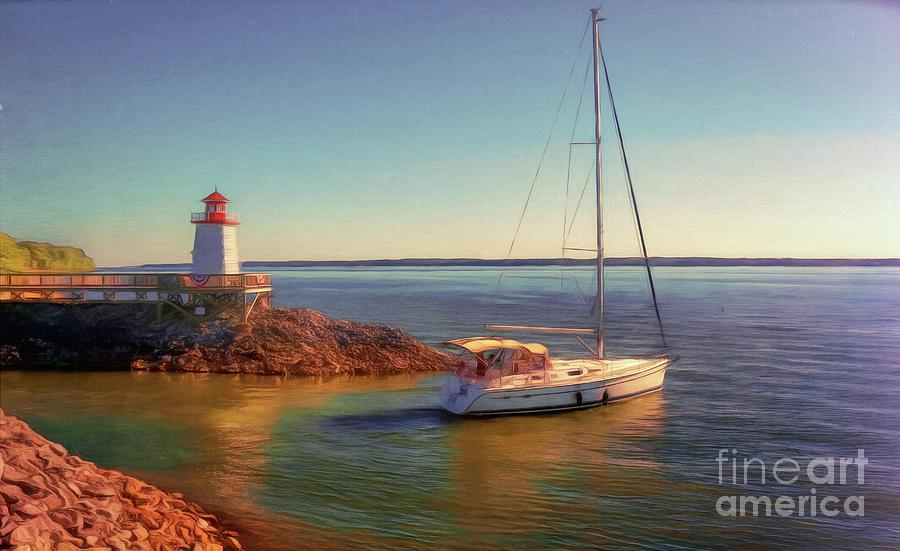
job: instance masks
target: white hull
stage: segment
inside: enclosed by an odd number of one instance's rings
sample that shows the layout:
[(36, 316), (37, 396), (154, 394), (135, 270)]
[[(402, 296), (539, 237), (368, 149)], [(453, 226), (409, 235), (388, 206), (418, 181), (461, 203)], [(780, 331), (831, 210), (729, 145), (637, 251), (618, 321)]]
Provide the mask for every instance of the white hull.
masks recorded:
[[(459, 415), (476, 416), (516, 414), (580, 409), (604, 405), (654, 392), (662, 388), (669, 358), (650, 359), (634, 359), (610, 360), (555, 360), (552, 372), (562, 374), (563, 380), (547, 383), (529, 384), (526, 376), (508, 376), (497, 386), (489, 388), (470, 382), (466, 383), (453, 375), (444, 387), (441, 396), (441, 406), (448, 412)], [(566, 373), (582, 367), (585, 373), (580, 376), (564, 379)]]

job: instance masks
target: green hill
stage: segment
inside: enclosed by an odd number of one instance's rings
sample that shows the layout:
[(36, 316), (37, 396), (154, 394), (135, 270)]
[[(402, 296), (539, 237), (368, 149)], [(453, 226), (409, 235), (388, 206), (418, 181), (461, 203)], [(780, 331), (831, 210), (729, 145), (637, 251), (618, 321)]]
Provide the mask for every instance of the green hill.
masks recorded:
[(73, 272), (78, 271), (92, 271), (95, 267), (94, 261), (81, 249), (67, 246), (58, 246), (47, 243), (28, 241), (19, 241), (7, 234), (0, 231), (0, 272), (65, 271)]

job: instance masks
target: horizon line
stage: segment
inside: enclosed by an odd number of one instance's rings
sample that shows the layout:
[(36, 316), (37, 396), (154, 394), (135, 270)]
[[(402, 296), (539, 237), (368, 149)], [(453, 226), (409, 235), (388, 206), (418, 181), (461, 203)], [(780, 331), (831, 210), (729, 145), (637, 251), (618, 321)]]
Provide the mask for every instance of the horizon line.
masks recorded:
[[(303, 259), (281, 260), (243, 260), (239, 264), (249, 266), (308, 265), (360, 265), (428, 263), (438, 265), (473, 264), (484, 263), (495, 265), (507, 265), (520, 263), (539, 264), (562, 264), (566, 263), (591, 264), (596, 262), (596, 258), (540, 257), (502, 258), (457, 257), (401, 257), (340, 260), (307, 260)], [(671, 256), (652, 256), (647, 258), (651, 264), (667, 265), (703, 266), (707, 262), (719, 265), (726, 263), (740, 263), (737, 265), (817, 265), (859, 265), (900, 266), (900, 257), (768, 257)], [(177, 262), (175, 263), (147, 263), (99, 267), (103, 269), (118, 268), (142, 268), (158, 266), (190, 266), (191, 262)], [(606, 257), (605, 261), (614, 264), (643, 262), (643, 257), (637, 256)]]

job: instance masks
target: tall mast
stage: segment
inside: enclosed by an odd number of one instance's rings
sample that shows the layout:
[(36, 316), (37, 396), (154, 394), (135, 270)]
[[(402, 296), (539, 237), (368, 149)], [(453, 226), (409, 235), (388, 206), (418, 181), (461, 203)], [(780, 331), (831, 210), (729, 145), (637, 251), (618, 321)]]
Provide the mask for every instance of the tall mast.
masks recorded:
[(604, 359), (604, 264), (602, 229), (603, 225), (602, 206), (602, 155), (601, 132), (601, 85), (600, 62), (599, 23), (605, 19), (598, 15), (598, 9), (591, 9), (593, 36), (594, 86), (595, 112), (595, 142), (596, 164), (595, 168), (597, 213), (597, 295), (596, 302), (597, 330), (597, 358)]

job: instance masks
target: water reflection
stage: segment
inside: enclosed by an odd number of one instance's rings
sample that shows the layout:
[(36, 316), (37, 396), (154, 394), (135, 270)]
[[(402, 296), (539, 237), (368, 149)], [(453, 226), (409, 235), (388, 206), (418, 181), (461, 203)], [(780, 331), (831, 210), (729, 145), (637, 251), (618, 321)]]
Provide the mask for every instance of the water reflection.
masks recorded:
[[(439, 377), (354, 378), (324, 381), (240, 375), (133, 373), (42, 373), (0, 372), (2, 407), (101, 466), (123, 470), (169, 490), (181, 492), (236, 525), (249, 549), (597, 548), (898, 548), (898, 390), (900, 382), (895, 358), (900, 357), (900, 273), (895, 269), (661, 269), (659, 284), (672, 345), (682, 359), (671, 369), (664, 392), (607, 408), (560, 415), (462, 421), (435, 411)], [(279, 301), (288, 306), (310, 305), (340, 317), (387, 322), (433, 342), (482, 331), (474, 320), (556, 322), (572, 319), (580, 305), (560, 302), (559, 281), (527, 277), (513, 281), (502, 296), (496, 293), (496, 270), (312, 272), (279, 273)], [(859, 447), (874, 459), (866, 471), (867, 517), (723, 519), (714, 512), (715, 497), (729, 491), (716, 484), (716, 449), (730, 446), (763, 457), (853, 455)], [(611, 275), (611, 316), (630, 320), (631, 286), (626, 271)], [(560, 341), (549, 341), (556, 353), (581, 352)], [(618, 341), (631, 339), (627, 322)]]
[[(569, 414), (463, 420), (423, 405), (433, 398), (433, 388), (411, 388), (404, 391), (343, 394), (316, 408), (288, 413), (274, 429), (268, 454), (270, 461), (264, 483), (254, 497), (265, 506), (321, 528), (325, 527), (365, 547), (443, 548), (524, 545), (535, 538), (547, 540), (547, 544), (569, 544), (596, 536), (584, 533), (597, 531), (598, 496), (634, 491), (633, 487), (611, 486), (608, 481), (649, 480), (659, 470), (657, 460), (642, 453), (628, 451), (643, 439), (657, 437), (665, 423), (665, 402), (662, 395), (652, 395), (626, 404)], [(572, 530), (571, 522), (582, 522), (582, 531)]]
[[(528, 547), (529, 542), (542, 541), (548, 545), (574, 545), (593, 540), (603, 531), (597, 496), (632, 493), (637, 489), (620, 481), (652, 478), (648, 473), (659, 471), (657, 460), (638, 450), (631, 450), (640, 439), (656, 437), (664, 428), (666, 411), (664, 396), (656, 394), (626, 403), (568, 414), (509, 417), (471, 421), (455, 427), (450, 441), (455, 457), (452, 473), (454, 493), (450, 506), (460, 511), (459, 525), (470, 541), (482, 542), (486, 547), (511, 544)], [(572, 522), (581, 526), (573, 531)]]
[[(427, 402), (435, 387), (419, 388), (420, 377), (308, 379), (231, 375), (170, 373), (102, 373), (0, 372), (4, 409), (35, 425), (46, 436), (102, 466), (125, 471), (171, 491), (181, 492), (233, 523), (249, 541), (264, 549), (294, 549), (298, 543), (319, 548), (350, 546), (355, 537), (335, 538), (326, 522), (300, 522), (296, 515), (282, 518), (281, 513), (292, 513), (292, 505), (268, 508), (256, 501), (260, 487), (282, 480), (299, 482), (287, 486), (289, 502), (303, 502), (316, 488), (312, 480), (328, 481), (328, 465), (350, 465), (332, 460), (341, 448), (350, 456), (366, 457), (365, 433), (393, 433), (396, 438), (411, 429), (425, 434), (434, 423), (443, 423), (443, 414), (434, 409), (384, 410), (391, 402), (406, 403), (402, 396), (410, 392)], [(334, 436), (321, 439), (312, 459), (323, 458), (323, 467), (296, 469), (303, 447), (316, 444), (315, 434)], [(313, 420), (308, 433), (278, 430), (295, 418)], [(295, 477), (299, 473), (310, 475), (309, 481)], [(378, 485), (376, 476), (366, 483)], [(389, 452), (385, 459), (397, 460)], [(302, 439), (300, 449), (293, 444)]]

